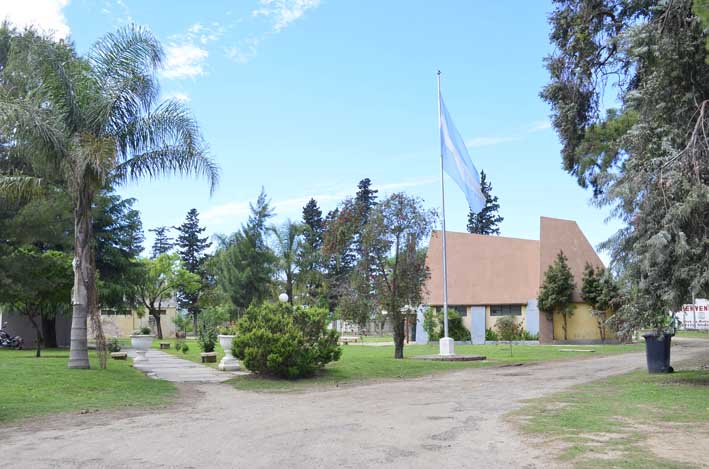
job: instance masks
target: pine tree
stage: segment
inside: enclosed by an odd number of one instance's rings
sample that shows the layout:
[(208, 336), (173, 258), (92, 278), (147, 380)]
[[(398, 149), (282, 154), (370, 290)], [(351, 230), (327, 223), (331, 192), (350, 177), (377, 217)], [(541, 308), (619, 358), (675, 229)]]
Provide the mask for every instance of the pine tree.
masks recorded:
[(273, 211), (263, 188), (254, 207), (252, 203), (250, 207), (251, 213), (247, 223), (238, 231), (227, 237), (220, 239), (220, 246), (215, 256), (215, 267), (218, 286), (222, 293), (230, 299), (238, 317), (251, 303), (260, 304), (272, 295), (273, 278), (276, 268), (277, 258), (267, 244), (265, 238), (268, 220), (273, 216)]
[(573, 313), (573, 293), (575, 286), (573, 276), (568, 265), (566, 256), (560, 250), (555, 261), (547, 270), (544, 276), (544, 280), (539, 292), (538, 301), (538, 306), (540, 310), (546, 312), (549, 316), (556, 312), (562, 316), (563, 322), (564, 340), (567, 340), (567, 333), (568, 319)]
[(363, 178), (358, 184), (358, 190), (355, 197), (355, 202), (360, 220), (361, 225), (363, 226), (367, 223), (368, 215), (377, 202), (376, 202), (378, 190), (371, 189), (371, 180), (368, 178)]
[(200, 237), (199, 235), (207, 229), (199, 226), (199, 214), (197, 210), (193, 208), (188, 212), (184, 223), (178, 227), (175, 227), (179, 233), (176, 242), (178, 248), (178, 252), (187, 270), (193, 273), (198, 273), (205, 258), (205, 251), (211, 247), (212, 243), (208, 241), (208, 236)]
[(304, 228), (303, 235), (303, 241), (300, 246), (297, 262), (299, 267), (298, 282), (303, 288), (309, 304), (313, 305), (317, 304), (323, 293), (323, 258), (321, 250), (323, 243), (324, 222), (322, 217), (322, 213), (315, 199), (310, 199), (303, 209), (303, 216), (302, 220)]
[(188, 212), (184, 223), (178, 227), (175, 227), (179, 234), (177, 238), (176, 243), (180, 257), (185, 269), (189, 272), (198, 275), (200, 279), (200, 288), (187, 290), (183, 288), (178, 288), (178, 300), (180, 307), (186, 308), (192, 316), (196, 328), (199, 311), (198, 302), (200, 295), (205, 287), (206, 280), (203, 265), (207, 256), (205, 252), (210, 247), (212, 243), (208, 241), (208, 236), (200, 237), (200, 234), (204, 232), (205, 228), (199, 226), (199, 214), (197, 210), (193, 208)]
[(160, 255), (169, 253), (174, 247), (173, 240), (174, 239), (168, 236), (169, 230), (172, 228), (165, 226), (160, 226), (148, 231), (155, 233), (155, 239), (153, 243), (152, 249), (151, 258), (156, 258)]
[(485, 205), (480, 212), (474, 212), (471, 210), (468, 215), (468, 220), (467, 229), (469, 233), (487, 235), (500, 235), (499, 225), (504, 219), (498, 212), (500, 207), (497, 196), (491, 196), (492, 186), (487, 180), (486, 172), (481, 171), (480, 178), (481, 191), (485, 197)]

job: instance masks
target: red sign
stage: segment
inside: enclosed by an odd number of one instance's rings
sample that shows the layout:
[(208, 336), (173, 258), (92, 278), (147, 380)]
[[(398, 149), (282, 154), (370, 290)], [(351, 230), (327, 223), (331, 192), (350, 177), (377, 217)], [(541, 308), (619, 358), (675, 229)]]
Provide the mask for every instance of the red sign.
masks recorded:
[(702, 305), (686, 304), (682, 306), (682, 311), (685, 312), (709, 312), (709, 305)]

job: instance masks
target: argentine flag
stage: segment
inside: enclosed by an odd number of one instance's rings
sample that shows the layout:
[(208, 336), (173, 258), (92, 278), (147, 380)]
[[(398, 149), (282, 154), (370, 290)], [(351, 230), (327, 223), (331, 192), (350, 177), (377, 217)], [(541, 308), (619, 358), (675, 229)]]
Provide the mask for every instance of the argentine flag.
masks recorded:
[(464, 193), (468, 202), (470, 209), (475, 212), (479, 212), (484, 207), (486, 200), (481, 191), (480, 181), (478, 172), (471, 160), (464, 142), (454, 125), (445, 105), (439, 89), (439, 120), (442, 164), (445, 171), (456, 183)]

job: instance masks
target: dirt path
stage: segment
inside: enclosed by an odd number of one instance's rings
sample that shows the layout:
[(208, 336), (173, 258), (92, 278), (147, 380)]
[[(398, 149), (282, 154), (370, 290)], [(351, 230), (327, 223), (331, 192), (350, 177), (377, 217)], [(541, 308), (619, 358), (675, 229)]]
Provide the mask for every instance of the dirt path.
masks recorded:
[[(506, 413), (518, 407), (521, 400), (543, 396), (575, 384), (629, 371), (644, 366), (644, 354), (633, 353), (606, 357), (542, 363), (516, 367), (473, 369), (402, 382), (391, 382), (314, 392), (273, 394), (236, 391), (227, 385), (185, 385), (192, 403), (143, 415), (71, 416), (25, 426), (0, 430), (3, 464), (10, 461), (13, 467), (245, 467), (433, 467), (443, 464), (452, 467), (554, 467), (544, 449), (528, 445), (503, 418)], [(673, 362), (709, 352), (709, 341), (683, 340), (673, 347)]]

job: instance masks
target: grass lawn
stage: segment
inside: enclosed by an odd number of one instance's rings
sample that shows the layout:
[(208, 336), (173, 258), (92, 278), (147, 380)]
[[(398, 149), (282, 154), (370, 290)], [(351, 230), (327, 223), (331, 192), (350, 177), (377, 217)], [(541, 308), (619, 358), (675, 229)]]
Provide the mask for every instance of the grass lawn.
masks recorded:
[[(521, 422), (522, 430), (542, 439), (545, 447), (556, 448), (560, 460), (581, 468), (609, 467), (620, 468), (675, 467), (695, 467), (703, 463), (699, 452), (709, 429), (709, 369), (662, 375), (650, 375), (643, 370), (578, 386), (569, 391), (529, 402), (525, 407), (511, 415), (512, 419)], [(647, 448), (656, 448), (654, 452)]]
[(695, 338), (708, 339), (709, 339), (709, 331), (679, 331), (675, 333), (677, 337)]
[(99, 370), (97, 361), (91, 352), (91, 370), (71, 370), (67, 368), (69, 352), (65, 350), (43, 350), (41, 358), (34, 358), (35, 350), (0, 350), (0, 376), (4, 376), (0, 401), (0, 422), (46, 414), (127, 407), (146, 407), (169, 403), (176, 394), (176, 388), (172, 383), (148, 378), (142, 373), (130, 367), (131, 361), (109, 361), (107, 370)]
[(366, 336), (362, 336), (362, 342), (365, 343), (374, 343), (393, 342), (393, 336), (391, 335), (384, 335), (380, 336), (372, 335), (368, 335)]
[[(347, 345), (342, 347), (343, 352), (340, 360), (330, 364), (316, 377), (294, 381), (274, 379), (256, 376), (245, 376), (236, 378), (229, 381), (235, 388), (246, 390), (296, 390), (311, 386), (332, 386), (342, 383), (358, 383), (375, 380), (414, 378), (439, 372), (464, 368), (500, 364), (571, 358), (579, 356), (596, 355), (642, 350), (643, 345), (620, 345), (572, 346), (566, 347), (531, 345), (513, 346), (513, 354), (510, 358), (510, 348), (506, 345), (456, 345), (456, 353), (485, 355), (489, 360), (481, 362), (446, 362), (414, 360), (409, 357), (438, 353), (438, 346), (430, 345), (406, 345), (404, 351), (408, 359), (398, 360), (393, 359), (393, 346), (365, 346)], [(597, 350), (593, 353), (581, 352), (561, 352), (568, 348)]]

